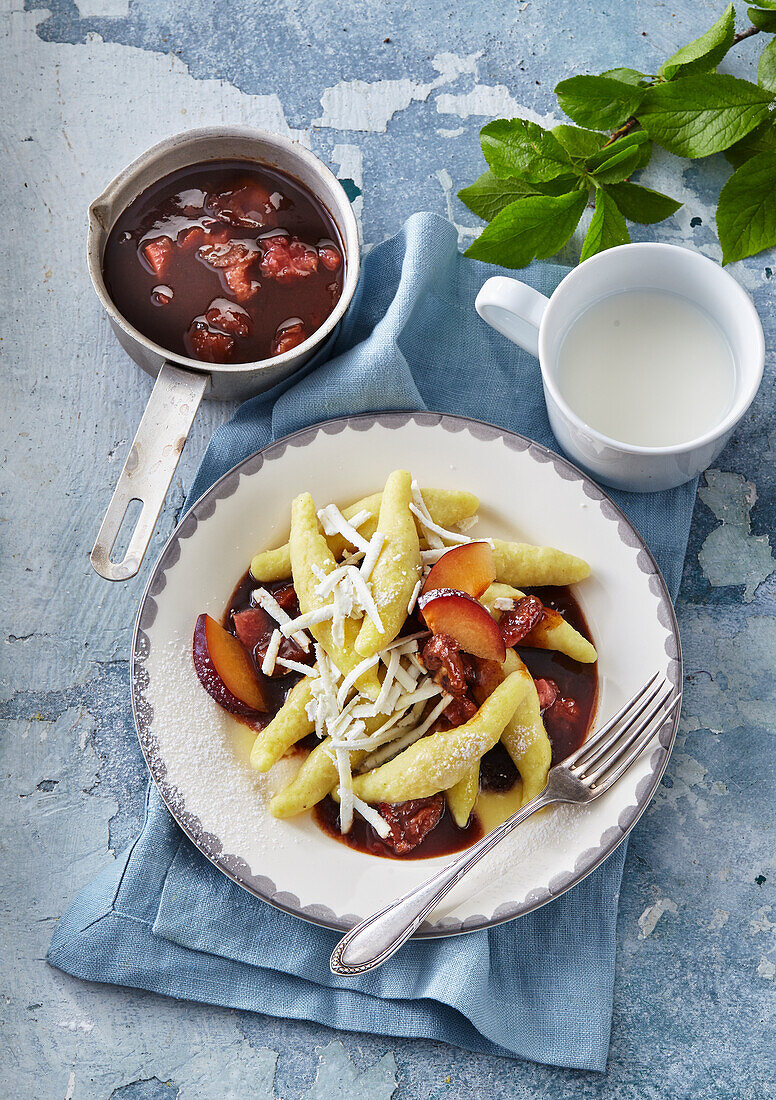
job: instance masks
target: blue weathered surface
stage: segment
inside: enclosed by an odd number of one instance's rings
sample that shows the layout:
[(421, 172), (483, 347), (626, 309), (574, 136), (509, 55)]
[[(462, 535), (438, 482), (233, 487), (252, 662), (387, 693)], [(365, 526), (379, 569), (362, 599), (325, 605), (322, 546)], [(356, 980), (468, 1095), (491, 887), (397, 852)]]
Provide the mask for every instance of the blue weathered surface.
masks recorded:
[[(468, 1054), (441, 1044), (332, 1033), (321, 1027), (172, 1002), (134, 991), (86, 985), (48, 968), (43, 959), (53, 924), (73, 895), (138, 829), (145, 775), (130, 719), (126, 660), (135, 606), (154, 554), (170, 530), (208, 436), (231, 409), (208, 404), (198, 418), (145, 569), (133, 583), (111, 587), (89, 571), (88, 551), (151, 386), (113, 340), (88, 282), (83, 259), (86, 204), (123, 165), (152, 142), (183, 127), (219, 121), (261, 124), (303, 139), (349, 181), (367, 246), (394, 232), (411, 211), (430, 208), (453, 218), (464, 243), (478, 230), (454, 192), (480, 172), (477, 131), (485, 119), (507, 113), (548, 120), (555, 81), (581, 70), (628, 64), (647, 71), (717, 17), (722, 0), (639, 1), (537, 0), (450, 5), (434, 0), (401, 5), (368, 0), (336, 10), (322, 0), (301, 4), (276, 0), (28, 0), (6, 0), (4, 7), (4, 173), (2, 304), (6, 423), (2, 477), (3, 596), (2, 703), (2, 914), (4, 949), (2, 1092), (13, 1097), (250, 1098), (388, 1100), (536, 1097), (774, 1097), (776, 930), (774, 834), (774, 558), (768, 539), (776, 513), (772, 352), (759, 398), (699, 495), (679, 608), (687, 671), (682, 733), (658, 797), (633, 834), (621, 897), (618, 973), (610, 1068), (606, 1078)], [(685, 242), (718, 259), (712, 200), (728, 170), (721, 157), (693, 165), (657, 156), (649, 176), (686, 204), (673, 221), (640, 231), (642, 238)], [(771, 254), (731, 267), (754, 297), (772, 346), (776, 333)], [(751, 77), (759, 42), (740, 46), (727, 68)]]

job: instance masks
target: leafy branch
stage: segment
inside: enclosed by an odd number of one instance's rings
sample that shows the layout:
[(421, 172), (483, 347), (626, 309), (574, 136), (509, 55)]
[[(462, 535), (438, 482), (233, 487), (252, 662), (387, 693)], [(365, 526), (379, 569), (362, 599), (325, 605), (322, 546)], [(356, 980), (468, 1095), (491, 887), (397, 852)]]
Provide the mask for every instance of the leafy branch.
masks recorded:
[(757, 84), (716, 71), (731, 47), (759, 33), (776, 34), (776, 0), (759, 0), (747, 9), (752, 25), (736, 34), (733, 4), (707, 32), (674, 53), (655, 74), (645, 74), (631, 68), (614, 68), (597, 75), (580, 75), (560, 82), (555, 89), (560, 108), (572, 122), (547, 129), (522, 119), (498, 119), (481, 128), (481, 145), (489, 170), (458, 195), (469, 209), (489, 223), (465, 255), (515, 269), (556, 254), (572, 236), (590, 200), (595, 207), (582, 247), (581, 259), (630, 240), (627, 221), (650, 225), (670, 217), (682, 204), (631, 179), (649, 163), (655, 144), (678, 156), (697, 159), (723, 152), (735, 169), (719, 194), (716, 219), (725, 264), (776, 245), (776, 38), (770, 39), (759, 59)]

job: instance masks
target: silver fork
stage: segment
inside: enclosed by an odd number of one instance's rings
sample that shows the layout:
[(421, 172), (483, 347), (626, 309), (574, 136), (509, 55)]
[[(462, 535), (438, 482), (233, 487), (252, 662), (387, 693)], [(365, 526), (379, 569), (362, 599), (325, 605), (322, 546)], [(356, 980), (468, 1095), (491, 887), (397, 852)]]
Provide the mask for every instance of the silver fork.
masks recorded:
[(430, 879), (374, 914), (347, 932), (334, 949), (330, 962), (332, 972), (339, 975), (357, 975), (379, 967), (411, 937), (425, 918), (473, 866), (530, 815), (547, 806), (558, 803), (589, 803), (607, 791), (626, 772), (680, 704), (681, 692), (675, 693), (673, 687), (657, 673), (606, 724), (565, 760), (550, 770), (547, 785), (541, 793)]

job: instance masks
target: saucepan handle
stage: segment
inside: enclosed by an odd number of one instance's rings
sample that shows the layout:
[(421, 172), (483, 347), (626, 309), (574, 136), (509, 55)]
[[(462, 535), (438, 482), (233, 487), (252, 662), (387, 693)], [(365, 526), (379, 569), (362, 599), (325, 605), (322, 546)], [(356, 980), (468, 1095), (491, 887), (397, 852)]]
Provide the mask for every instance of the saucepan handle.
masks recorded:
[[(90, 556), (91, 564), (98, 574), (111, 581), (122, 581), (133, 577), (139, 570), (196, 413), (209, 381), (209, 375), (183, 370), (166, 361), (160, 370)], [(143, 506), (122, 560), (114, 563), (110, 556), (128, 507), (133, 500), (138, 500)]]

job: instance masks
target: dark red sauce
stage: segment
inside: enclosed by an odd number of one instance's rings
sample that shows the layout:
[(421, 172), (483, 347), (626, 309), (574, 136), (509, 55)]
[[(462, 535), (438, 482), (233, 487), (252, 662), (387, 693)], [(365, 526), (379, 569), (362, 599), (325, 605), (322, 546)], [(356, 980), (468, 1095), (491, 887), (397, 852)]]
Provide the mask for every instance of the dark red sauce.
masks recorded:
[(458, 829), (446, 805), (440, 821), (416, 847), (404, 855), (399, 855), (381, 839), (374, 829), (356, 813), (350, 832), (343, 835), (339, 829), (339, 806), (332, 798), (327, 797), (313, 808), (313, 818), (320, 828), (333, 838), (356, 850), (392, 859), (415, 859), (446, 855), (466, 848), (482, 837), (482, 829), (476, 814), (472, 815), (466, 828)]
[(179, 169), (147, 188), (123, 212), (110, 232), (102, 262), (107, 291), (122, 315), (144, 335), (169, 351), (206, 362), (243, 363), (262, 360), (291, 349), (313, 334), (332, 312), (342, 292), (345, 259), (340, 238), (329, 212), (302, 184), (279, 171), (247, 161), (212, 161)]
[[(543, 711), (543, 719), (552, 748), (552, 765), (559, 763), (582, 744), (586, 737), (596, 708), (598, 688), (597, 664), (582, 664), (553, 651), (517, 646), (516, 650), (535, 679), (551, 679), (559, 686), (561, 697), (575, 700), (579, 712), (578, 716), (570, 720), (565, 715), (562, 706), (553, 706)], [(548, 586), (528, 591), (537, 595), (546, 608), (558, 611), (585, 639), (592, 640), (581, 608), (568, 588)]]
[[(265, 697), (269, 699), (270, 705), (268, 712), (252, 717), (233, 716), (256, 731), (263, 729), (280, 709), (289, 691), (301, 678), (301, 673), (290, 670), (287, 675), (276, 677), (267, 677), (262, 673), (259, 661), (252, 654), (254, 667)], [(235, 634), (234, 615), (252, 607), (251, 598), (252, 591), (259, 587), (248, 571), (241, 579), (234, 591), (222, 619), (222, 624), (230, 633)], [(290, 581), (265, 584), (261, 586), (273, 594), (289, 586)], [(311, 738), (299, 743), (298, 748), (308, 747), (312, 749), (319, 740), (313, 733), (311, 744), (305, 745)]]
[[(535, 679), (552, 680), (559, 690), (558, 702), (543, 711), (543, 719), (552, 747), (552, 764), (558, 763), (582, 744), (588, 733), (596, 708), (598, 687), (597, 664), (580, 664), (556, 652), (518, 646), (517, 651)], [(343, 836), (339, 830), (339, 805), (328, 796), (313, 809), (313, 817), (320, 828), (333, 838), (357, 850), (391, 859), (416, 859), (447, 855), (467, 848), (483, 835), (482, 826), (475, 812), (464, 830), (458, 828), (446, 806), (440, 821), (411, 852), (398, 856), (357, 813), (350, 832)], [(498, 743), (481, 759), (480, 786), (482, 791), (502, 792), (510, 790), (519, 779), (518, 771), (502, 744)], [(570, 590), (562, 587), (543, 587), (534, 591), (546, 608), (557, 611), (586, 638), (591, 638), (582, 610)], [(281, 706), (288, 691), (301, 677), (294, 671), (280, 678), (268, 679), (256, 666), (263, 687), (272, 693), (273, 706), (270, 712), (255, 719), (239, 719), (258, 730), (267, 724)], [(252, 606), (250, 597), (257, 584), (248, 571), (235, 589), (223, 619), (223, 625), (234, 634), (234, 615)], [(296, 752), (311, 749), (319, 742), (314, 733), (295, 746)], [(290, 586), (290, 580), (262, 585), (270, 592), (277, 593)], [(561, 704), (564, 699), (574, 700), (573, 714)], [(419, 621), (414, 630), (423, 629)]]

